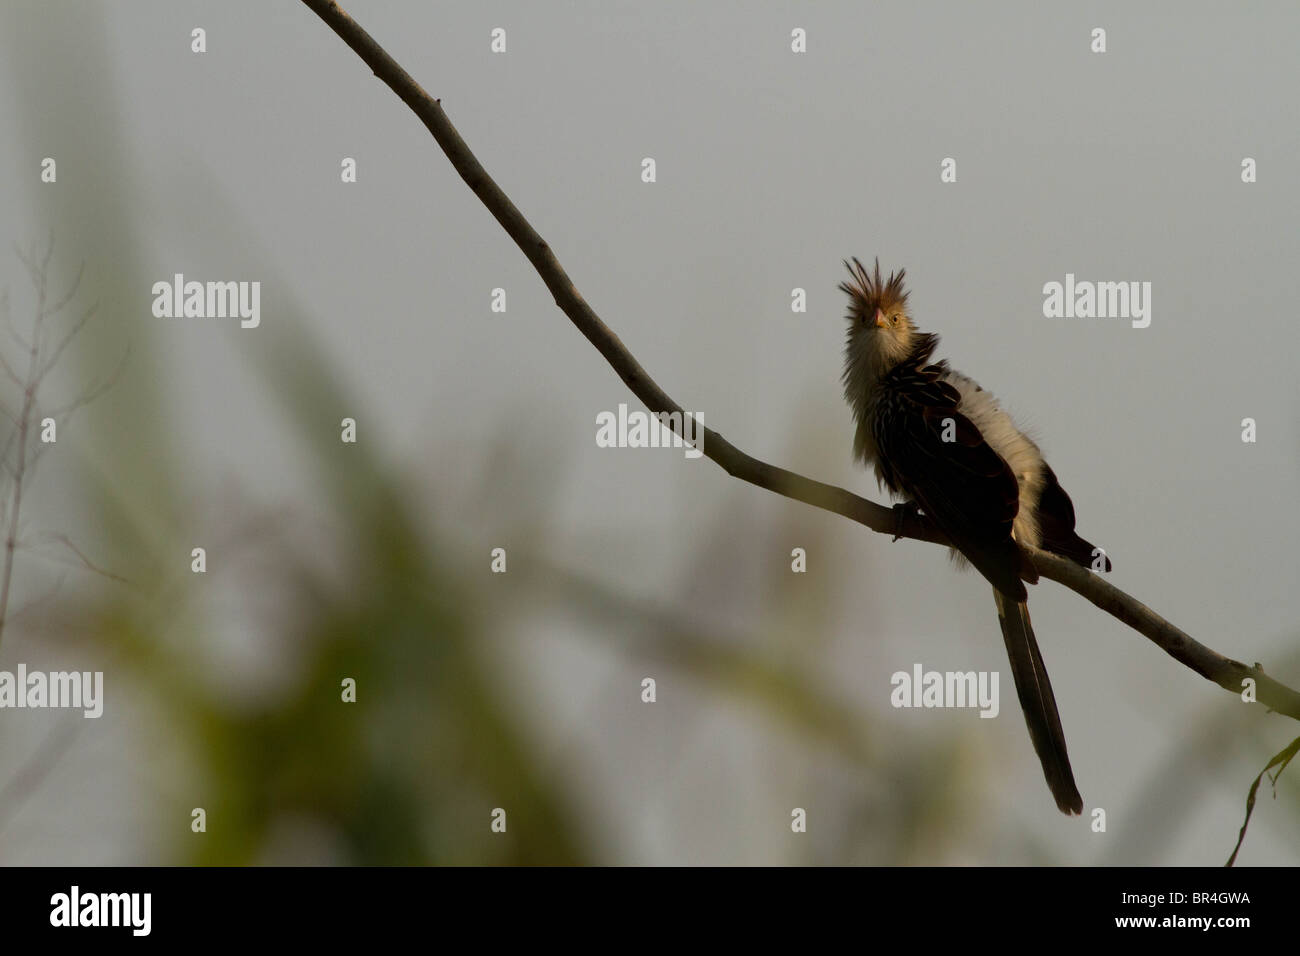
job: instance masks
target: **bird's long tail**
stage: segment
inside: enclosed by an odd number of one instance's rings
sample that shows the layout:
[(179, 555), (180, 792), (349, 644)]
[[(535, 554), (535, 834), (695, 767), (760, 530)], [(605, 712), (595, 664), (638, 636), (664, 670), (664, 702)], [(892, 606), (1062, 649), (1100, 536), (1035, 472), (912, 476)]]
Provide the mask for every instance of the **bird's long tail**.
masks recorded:
[(1059, 809), (1068, 814), (1082, 813), (1083, 802), (1074, 780), (1067, 752), (1066, 743), (1050, 681), (1033, 632), (1026, 603), (1013, 601), (995, 589), (994, 594), (1015, 685), (1034, 748), (1040, 760), (1047, 782)]

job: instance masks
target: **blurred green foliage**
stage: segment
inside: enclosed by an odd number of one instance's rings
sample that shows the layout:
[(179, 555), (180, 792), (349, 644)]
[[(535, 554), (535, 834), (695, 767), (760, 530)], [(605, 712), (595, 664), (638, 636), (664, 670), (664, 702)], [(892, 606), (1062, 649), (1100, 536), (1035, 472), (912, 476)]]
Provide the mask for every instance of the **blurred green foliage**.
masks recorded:
[[(19, 140), (59, 139), (93, 153), (94, 199), (42, 196), (42, 215), (95, 265), (106, 318), (79, 356), (81, 377), (92, 381), (132, 341), (133, 364), (88, 438), (116, 467), (84, 474), (92, 519), (82, 531), (133, 586), (103, 585), (75, 596), (96, 643), (113, 666), (129, 671), (166, 745), (149, 755), (170, 780), (150, 821), (174, 836), (166, 862), (210, 864), (311, 861), (358, 864), (552, 864), (625, 862), (598, 834), (620, 814), (597, 818), (569, 792), (559, 766), (546, 758), (499, 678), (496, 648), (511, 610), (544, 600), (563, 603), (610, 652), (667, 669), (775, 735), (798, 740), (834, 771), (809, 784), (837, 821), (836, 837), (811, 839), (786, 853), (787, 863), (958, 863), (980, 848), (969, 836), (987, 825), (968, 808), (996, 785), (971, 761), (966, 740), (911, 735), (880, 741), (867, 714), (846, 701), (814, 663), (838, 593), (825, 576), (811, 584), (779, 569), (767, 571), (759, 633), (725, 634), (699, 625), (680, 606), (627, 597), (594, 578), (558, 567), (539, 547), (511, 573), (520, 595), (508, 606), (443, 555), (449, 544), (429, 533), (428, 513), (459, 503), (417, 500), (368, 442), (342, 449), (330, 410), (356, 407), (313, 338), (311, 316), (292, 306), (275, 329), (262, 329), (248, 361), (308, 447), (312, 479), (337, 519), (329, 545), (345, 567), (333, 575), (288, 538), (257, 545), (275, 558), (258, 591), (275, 596), (283, 629), (267, 645), (294, 649), (294, 679), (254, 702), (232, 699), (196, 647), (209, 638), (192, 576), (174, 571), (199, 491), (188, 488), (161, 361), (135, 313), (152, 279), (145, 267), (146, 228), (132, 199), (147, 193), (135, 179), (128, 145), (115, 136), (114, 66), (102, 47), (103, 14), (93, 9), (34, 5), (13, 12), (4, 40), (9, 77), (26, 112)], [(205, 223), (205, 233), (233, 248), (247, 245), (268, 281), (274, 277), (273, 257), (258, 253), (254, 229), (233, 218)], [(1054, 861), (1017, 829), (984, 835), (1008, 860)], [(687, 577), (711, 587), (708, 541), (724, 540), (740, 516), (727, 515), (699, 538), (699, 563)], [(59, 60), (72, 74), (66, 83), (41, 88), (42, 64)], [(812, 550), (823, 542), (824, 523), (799, 524), (799, 536)], [(1169, 781), (1154, 773), (1149, 807), (1165, 807)], [(207, 833), (192, 836), (187, 822), (195, 805), (207, 812)], [(491, 834), (489, 809), (508, 809), (508, 834)], [(357, 681), (357, 703), (341, 702), (343, 678)], [(1160, 833), (1170, 841), (1179, 835), (1171, 814)], [(1272, 739), (1254, 747), (1261, 755), (1277, 748)]]

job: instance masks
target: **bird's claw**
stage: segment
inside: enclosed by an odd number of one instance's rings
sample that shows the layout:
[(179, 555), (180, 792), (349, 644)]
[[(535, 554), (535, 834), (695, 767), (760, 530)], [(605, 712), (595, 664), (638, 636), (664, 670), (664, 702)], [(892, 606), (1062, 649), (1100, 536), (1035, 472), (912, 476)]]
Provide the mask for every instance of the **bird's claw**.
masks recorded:
[(897, 503), (893, 505), (893, 510), (895, 514), (895, 532), (892, 539), (892, 543), (900, 540), (903, 536), (904, 526), (908, 516), (914, 516), (918, 513), (918, 508), (915, 502), (907, 502)]

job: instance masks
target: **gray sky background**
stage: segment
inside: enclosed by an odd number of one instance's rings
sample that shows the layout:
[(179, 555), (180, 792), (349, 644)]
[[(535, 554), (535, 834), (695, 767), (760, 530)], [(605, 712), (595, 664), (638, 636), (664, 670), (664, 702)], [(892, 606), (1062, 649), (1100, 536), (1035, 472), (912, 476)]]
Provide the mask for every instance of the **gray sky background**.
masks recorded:
[[(1295, 382), (1300, 132), (1296, 55), (1300, 13), (1293, 4), (1049, 4), (431, 3), (351, 1), (344, 6), (445, 108), (483, 163), (553, 247), (584, 296), (674, 399), (750, 454), (879, 499), (872, 478), (851, 462), (851, 420), (840, 393), (843, 257), (907, 267), (916, 321), (942, 335), (940, 353), (992, 391), (1035, 434), (1076, 505), (1080, 531), (1115, 559), (1114, 582), (1211, 647), (1297, 684), (1300, 403)], [(835, 601), (823, 632), (807, 635), (806, 665), (877, 720), (876, 732), (959, 729), (998, 770), (986, 813), (1022, 825), (1058, 862), (1217, 864), (1231, 849), (1249, 780), (1296, 733), (1289, 721), (1258, 715), (1238, 760), (1180, 778), (1196, 797), (1184, 828), (1153, 856), (1124, 846), (1162, 761), (1235, 701), (1069, 591), (1045, 582), (1030, 600), (1086, 806), (1107, 808), (1109, 833), (1099, 836), (1054, 810), (1019, 715), (986, 583), (952, 572), (939, 548), (888, 539), (741, 483), (678, 452), (604, 450), (594, 446), (595, 414), (636, 400), (554, 305), (543, 285), (404, 105), (300, 3), (5, 3), (1, 17), (0, 214), (6, 244), (55, 233), (59, 252), (101, 278), (114, 268), (114, 249), (87, 245), (77, 222), (112, 192), (139, 219), (152, 278), (262, 279), (262, 325), (152, 318), (148, 284), (104, 306), (151, 338), (156, 390), (179, 429), (176, 449), (206, 497), (183, 508), (210, 514), (226, 488), (272, 508), (286, 503), (322, 524), (288, 424), (247, 365), (262, 336), (300, 333), (281, 319), (293, 302), (348, 381), (363, 435), (429, 496), (468, 569), (481, 569), (511, 520), (539, 521), (548, 557), (708, 626), (761, 639), (764, 581), (810, 540), (809, 576), (829, 576)], [(562, 758), (620, 858), (636, 862), (767, 862), (779, 860), (790, 806), (818, 805), (840, 783), (811, 755), (699, 689), (661, 690), (689, 741), (670, 753), (621, 711), (604, 723), (612, 684), (635, 688), (645, 666), (578, 637), (565, 614), (538, 608), (496, 650), (539, 750)], [(1003, 670), (1002, 718), (889, 709), (889, 674), (920, 662), (928, 668)], [(1070, 272), (1082, 279), (1151, 281), (1152, 323), (1042, 317), (1042, 286)], [(1300, 846), (1274, 801), (1262, 798), (1242, 862), (1294, 865)], [(43, 863), (67, 799), (55, 795), (6, 840), (14, 859)], [(87, 411), (79, 442), (96, 470), (111, 477), (124, 468), (93, 424), (125, 413), (113, 397)], [(90, 88), (108, 88), (121, 109), (73, 138), (56, 121)], [(968, 832), (931, 862), (1023, 862)], [(253, 675), (237, 612), (213, 625)], [(65, 781), (98, 766), (94, 744), (80, 740)], [(99, 847), (102, 862), (145, 852), (127, 843)], [(44, 155), (59, 160), (57, 187), (36, 180)], [(358, 159), (359, 184), (339, 184), (343, 156)], [(24, 280), (11, 256), (2, 273), (17, 298)], [(1092, 27), (1107, 29), (1108, 53), (1088, 52)], [(192, 27), (207, 28), (208, 53), (189, 52)], [(489, 31), (507, 29), (508, 53), (489, 53)], [(808, 313), (790, 313), (793, 287), (808, 289)], [(789, 52), (794, 26), (808, 30), (808, 53)], [(1258, 419), (1259, 442), (1241, 443), (1242, 418)], [(508, 313), (488, 311), (495, 286), (508, 290)], [(941, 184), (939, 162), (956, 158), (958, 182)], [(658, 183), (639, 181), (644, 156), (657, 160)], [(1258, 161), (1258, 183), (1239, 180), (1245, 156)], [(722, 590), (693, 585), (702, 561)], [(119, 754), (144, 746), (123, 728)]]

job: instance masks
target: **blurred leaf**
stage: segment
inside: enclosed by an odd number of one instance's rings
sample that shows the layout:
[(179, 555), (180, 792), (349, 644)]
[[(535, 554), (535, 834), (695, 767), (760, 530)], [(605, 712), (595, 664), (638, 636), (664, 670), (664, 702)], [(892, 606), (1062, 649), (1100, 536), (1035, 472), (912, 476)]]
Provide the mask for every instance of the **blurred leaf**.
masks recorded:
[(1295, 755), (1300, 751), (1300, 736), (1288, 746), (1274, 756), (1254, 780), (1248, 792), (1245, 817), (1240, 830), (1237, 842), (1231, 855), (1225, 866), (1232, 867), (1243, 842), (1249, 822), (1253, 812), (1258, 788), (1263, 777), (1274, 766), (1278, 767), (1277, 773), (1271, 776), (1271, 783), (1275, 789), (1277, 780)]

